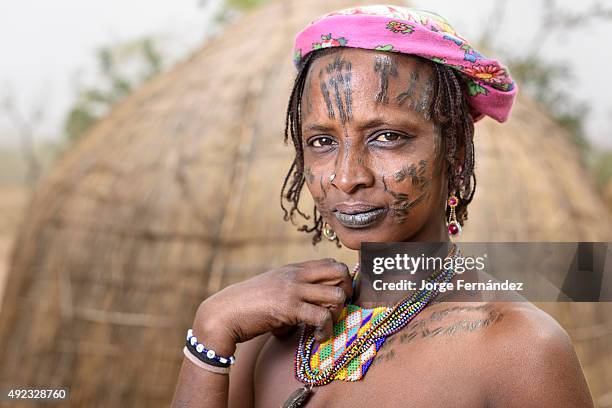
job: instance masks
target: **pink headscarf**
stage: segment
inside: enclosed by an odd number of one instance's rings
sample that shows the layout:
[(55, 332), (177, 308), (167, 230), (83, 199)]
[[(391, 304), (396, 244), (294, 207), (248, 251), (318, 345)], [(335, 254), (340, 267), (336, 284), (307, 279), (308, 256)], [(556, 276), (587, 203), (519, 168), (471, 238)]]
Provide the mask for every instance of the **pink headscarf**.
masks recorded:
[(469, 92), (468, 99), (474, 121), (480, 120), (485, 114), (500, 122), (505, 122), (509, 116), (518, 88), (506, 68), (499, 61), (487, 58), (476, 50), (439, 15), (418, 9), (386, 5), (372, 5), (345, 9), (329, 13), (313, 21), (296, 35), (294, 49), (294, 63), (297, 67), (302, 58), (314, 50), (331, 47), (352, 47), (416, 55), (450, 67), (460, 72)]

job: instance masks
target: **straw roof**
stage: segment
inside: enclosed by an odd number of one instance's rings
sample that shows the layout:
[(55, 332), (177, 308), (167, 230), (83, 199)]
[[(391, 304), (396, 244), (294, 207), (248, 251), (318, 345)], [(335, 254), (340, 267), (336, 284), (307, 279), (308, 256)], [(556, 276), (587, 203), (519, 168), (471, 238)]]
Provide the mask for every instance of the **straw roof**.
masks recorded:
[[(184, 330), (190, 326), (196, 307), (206, 296), (231, 283), (289, 262), (333, 256), (353, 265), (357, 255), (325, 241), (313, 249), (309, 237), (283, 221), (279, 201), (280, 187), (292, 158), (292, 147), (282, 145), (284, 115), (294, 72), (291, 49), (294, 33), (311, 19), (329, 10), (351, 5), (352, 1), (276, 1), (252, 12), (231, 25), (188, 60), (150, 82), (115, 107), (76, 147), (66, 154), (37, 189), (16, 243), (0, 321), (0, 368), (2, 385), (69, 387), (73, 406), (166, 406), (172, 396), (180, 364)], [(580, 164), (578, 154), (546, 112), (522, 97), (511, 120), (504, 127), (486, 120), (477, 129), (477, 158), (478, 190), (465, 231), (465, 240), (609, 240), (611, 221), (587, 174)], [(301, 208), (310, 213), (313, 204), (306, 189)]]

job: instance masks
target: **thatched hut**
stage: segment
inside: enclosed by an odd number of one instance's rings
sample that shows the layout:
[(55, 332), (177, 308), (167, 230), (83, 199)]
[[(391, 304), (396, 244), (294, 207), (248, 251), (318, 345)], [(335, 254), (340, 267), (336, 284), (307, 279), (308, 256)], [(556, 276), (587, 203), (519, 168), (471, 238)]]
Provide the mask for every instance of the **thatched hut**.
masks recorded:
[[(313, 249), (308, 236), (282, 220), (279, 198), (281, 184), (292, 157), (292, 147), (282, 145), (284, 114), (293, 75), (291, 48), (294, 33), (307, 21), (328, 10), (350, 5), (351, 1), (312, 0), (308, 1), (277, 1), (256, 10), (232, 24), (188, 60), (146, 84), (112, 110), (80, 143), (67, 153), (37, 189), (16, 242), (0, 320), (0, 367), (2, 387), (68, 387), (72, 406), (145, 407), (166, 406), (172, 396), (180, 364), (184, 330), (190, 326), (196, 307), (206, 296), (225, 286), (281, 264), (332, 255), (353, 265), (357, 256), (325, 241)], [(609, 240), (612, 222), (573, 146), (544, 110), (522, 97), (511, 120), (504, 126), (485, 121), (477, 127), (479, 189), (463, 238), (467, 240)], [(600, 396), (612, 378), (593, 358), (593, 375), (589, 379)], [(310, 212), (312, 203), (304, 193), (301, 208)], [(598, 355), (610, 359), (612, 348), (609, 344)]]

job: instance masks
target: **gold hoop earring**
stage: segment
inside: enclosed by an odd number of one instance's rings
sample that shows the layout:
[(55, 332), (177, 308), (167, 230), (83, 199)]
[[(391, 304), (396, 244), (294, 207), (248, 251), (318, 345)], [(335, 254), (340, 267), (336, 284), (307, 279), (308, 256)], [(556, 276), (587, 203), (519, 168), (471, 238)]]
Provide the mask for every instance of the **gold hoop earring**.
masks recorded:
[(333, 241), (337, 238), (335, 237), (337, 237), (335, 232), (327, 222), (324, 222), (323, 229), (323, 234), (328, 240)]

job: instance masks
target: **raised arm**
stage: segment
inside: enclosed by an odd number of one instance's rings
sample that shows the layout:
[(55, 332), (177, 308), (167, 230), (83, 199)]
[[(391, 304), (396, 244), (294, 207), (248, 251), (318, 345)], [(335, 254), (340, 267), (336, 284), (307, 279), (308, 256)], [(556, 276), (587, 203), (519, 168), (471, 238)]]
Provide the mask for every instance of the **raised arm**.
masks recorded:
[[(192, 326), (194, 334), (206, 348), (214, 350), (217, 355), (230, 357), (236, 350), (236, 344), (256, 339), (244, 345), (245, 353), (239, 353), (231, 376), (210, 371), (198, 366), (184, 357), (172, 403), (173, 408), (184, 407), (226, 408), (229, 401), (230, 380), (245, 382), (244, 394), (232, 399), (232, 406), (252, 406), (254, 393), (248, 383), (255, 361), (250, 359), (261, 347), (265, 337), (255, 338), (263, 334), (282, 330), (302, 323), (316, 327), (315, 336), (321, 341), (331, 337), (333, 322), (341, 311), (345, 301), (351, 294), (351, 281), (347, 266), (327, 257), (321, 260), (309, 261), (283, 266), (227, 288), (210, 297), (200, 304)], [(244, 357), (245, 361), (241, 363), (238, 359)]]

